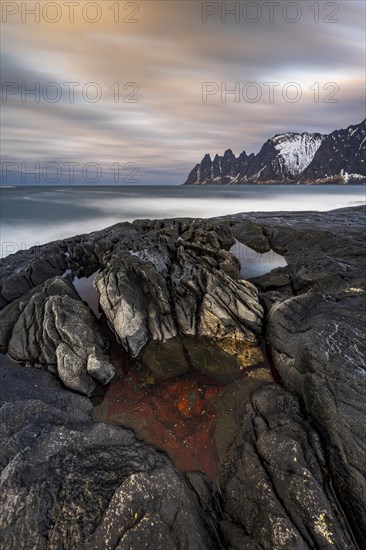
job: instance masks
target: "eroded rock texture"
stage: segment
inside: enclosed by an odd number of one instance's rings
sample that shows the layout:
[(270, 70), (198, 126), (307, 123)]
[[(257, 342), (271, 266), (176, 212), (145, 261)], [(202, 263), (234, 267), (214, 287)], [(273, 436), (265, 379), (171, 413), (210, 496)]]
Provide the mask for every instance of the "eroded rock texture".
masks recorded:
[(215, 490), (207, 479), (195, 474), (188, 480), (174, 468), (166, 457), (136, 440), (132, 432), (124, 429), (91, 422), (89, 415), (89, 402), (84, 398), (63, 390), (52, 375), (35, 369), (0, 369), (1, 383), (1, 491), (1, 539), (3, 548), (12, 549), (117, 549), (212, 549), (221, 547), (216, 531), (219, 507)]
[[(255, 280), (267, 310), (267, 339), (271, 346), (275, 363), (286, 388), (299, 397), (304, 409), (319, 432), (326, 452), (328, 468), (338, 497), (361, 547), (366, 547), (366, 430), (366, 367), (365, 324), (366, 286), (365, 267), (366, 249), (364, 236), (366, 225), (365, 207), (343, 209), (326, 213), (276, 213), (269, 218), (262, 215), (250, 215), (232, 229), (245, 243), (245, 227), (249, 222), (251, 230), (251, 245), (255, 246), (254, 225), (257, 232), (259, 246), (263, 247), (263, 236), (267, 239), (269, 247), (286, 254), (289, 268), (277, 270), (277, 277), (266, 275)], [(287, 285), (284, 277), (285, 273), (290, 278)]]
[(268, 330), (273, 349), (273, 355), (278, 369), (286, 382), (286, 387), (301, 396), (305, 407), (322, 434), (327, 451), (330, 471), (336, 487), (348, 512), (349, 518), (362, 537), (366, 534), (366, 470), (365, 453), (366, 431), (366, 389), (365, 384), (366, 368), (365, 321), (366, 315), (365, 300), (356, 293), (345, 291), (341, 293), (324, 295), (317, 293), (293, 298), (274, 308), (270, 317)]
[(86, 304), (82, 302), (71, 283), (58, 276), (38, 286), (21, 298), (15, 300), (0, 311), (1, 335), (1, 351), (6, 352), (17, 361), (42, 368), (58, 374), (65, 386), (76, 391), (89, 395), (95, 387), (95, 380), (106, 384), (114, 374), (114, 370), (106, 354), (107, 343), (103, 339), (99, 331), (96, 320)]
[[(136, 440), (131, 431), (90, 421), (87, 400), (63, 389), (51, 374), (38, 369), (3, 369), (1, 513), (2, 539), (4, 548), (162, 548), (297, 549), (366, 547), (366, 479), (365, 316), (365, 208), (351, 208), (325, 213), (242, 214), (210, 221), (194, 220), (142, 221), (121, 225), (17, 254), (2, 261), (1, 288), (1, 351), (22, 362), (51, 371), (69, 388), (89, 394), (95, 381), (105, 383), (112, 374), (102, 329), (86, 304), (81, 301), (67, 277), (59, 278), (68, 269), (80, 277), (100, 271), (96, 283), (105, 317), (128, 353), (148, 365), (156, 380), (187, 372), (187, 367), (205, 365), (206, 373), (220, 375), (224, 370), (222, 358), (233, 358), (232, 369), (257, 363), (262, 326), (284, 388), (257, 380), (250, 382), (233, 378), (215, 403), (220, 419), (215, 434), (221, 466), (220, 481), (222, 501), (206, 478), (193, 473), (186, 477), (176, 471), (168, 458)], [(260, 252), (271, 249), (286, 256), (288, 266), (247, 283), (239, 280), (239, 264), (228, 251), (235, 238)]]
[(11, 302), (27, 293), (33, 288), (51, 278), (62, 274), (66, 269), (66, 259), (64, 253), (65, 249), (60, 241), (42, 246), (36, 246), (9, 256), (5, 259), (0, 261), (1, 265), (0, 280), (0, 307), (1, 309)]
[(164, 234), (160, 235), (157, 248), (156, 236), (153, 231), (146, 232), (143, 250), (132, 250), (129, 255), (114, 254), (96, 280), (96, 286), (99, 292), (101, 306), (123, 345), (132, 357), (136, 357), (144, 346), (151, 341), (164, 342), (179, 335), (206, 336), (215, 339), (228, 339), (256, 344), (256, 336), (261, 333), (262, 308), (259, 304), (256, 287), (244, 281), (238, 281), (237, 262), (226, 249), (233, 243), (228, 228), (207, 222), (184, 222), (165, 228)]
[[(62, 267), (79, 276), (85, 276), (100, 270), (94, 284), (100, 296), (100, 306), (117, 337), (131, 357), (136, 357), (144, 350), (144, 364), (151, 364), (152, 374), (170, 369), (166, 362), (157, 365), (148, 346), (177, 339), (175, 346), (186, 359), (184, 367), (204, 368), (207, 348), (213, 362), (216, 355), (216, 364), (209, 371), (218, 371), (227, 355), (238, 370), (257, 363), (262, 359), (259, 347), (263, 312), (255, 286), (239, 279), (238, 261), (228, 252), (234, 241), (228, 225), (209, 221), (174, 220), (157, 222), (141, 221), (131, 224), (118, 224), (110, 229), (17, 253), (19, 268), (12, 257), (3, 260), (3, 275), (0, 279), (4, 306), (0, 314), (6, 326), (1, 342), (1, 350), (16, 360), (29, 364), (43, 365), (53, 372), (57, 372), (67, 387), (89, 395), (94, 387), (92, 377), (104, 383), (112, 377), (113, 371), (104, 352), (98, 328), (87, 306), (79, 298), (68, 280), (48, 278), (43, 284), (36, 284)], [(207, 338), (205, 347), (195, 344), (191, 354), (179, 339), (187, 336)], [(22, 284), (16, 283), (19, 269), (22, 274)]]
[(287, 550), (313, 548), (356, 548), (331, 485), (327, 479), (325, 459), (318, 435), (300, 415), (298, 400), (279, 387), (269, 384), (250, 393), (251, 387), (247, 384), (247, 398), (243, 407), (239, 430), (222, 466), (220, 484), (222, 489), (225, 511), (222, 527), (229, 547), (239, 550), (246, 548), (264, 548), (270, 550)]

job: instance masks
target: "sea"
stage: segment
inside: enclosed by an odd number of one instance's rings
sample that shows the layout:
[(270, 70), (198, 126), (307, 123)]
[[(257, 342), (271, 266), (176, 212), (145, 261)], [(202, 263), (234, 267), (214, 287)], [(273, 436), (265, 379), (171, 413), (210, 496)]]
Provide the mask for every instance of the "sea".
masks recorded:
[(132, 221), (136, 219), (156, 219), (182, 217), (207, 218), (243, 212), (300, 211), (324, 211), (339, 208), (366, 204), (366, 187), (362, 185), (325, 185), (321, 186), (285, 185), (257, 186), (251, 185), (229, 186), (161, 186), (66, 186), (58, 187), (32, 186), (0, 187), (1, 241), (1, 258), (17, 251), (48, 242), (98, 230), (122, 221)]

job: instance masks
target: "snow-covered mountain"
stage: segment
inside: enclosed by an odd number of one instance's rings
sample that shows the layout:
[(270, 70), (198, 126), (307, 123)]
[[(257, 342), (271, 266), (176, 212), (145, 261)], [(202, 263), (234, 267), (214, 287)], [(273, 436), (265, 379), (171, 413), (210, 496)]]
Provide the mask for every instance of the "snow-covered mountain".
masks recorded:
[(312, 160), (303, 172), (301, 176), (301, 181), (327, 182), (336, 182), (340, 181), (346, 183), (351, 182), (366, 181), (366, 118), (362, 123), (351, 126), (344, 130), (337, 130), (328, 135), (316, 152)]
[(366, 168), (365, 164), (366, 152), (366, 120), (358, 125), (354, 125), (346, 130), (340, 130), (328, 135), (304, 133), (300, 134), (291, 132), (276, 135), (265, 143), (257, 155), (252, 154), (248, 156), (244, 150), (237, 159), (229, 148), (223, 156), (216, 155), (213, 161), (207, 153), (201, 163), (196, 165), (189, 175), (185, 184), (191, 185), (256, 183), (319, 183), (339, 180), (340, 184), (354, 181), (361, 182), (366, 181)]
[(293, 176), (296, 176), (304, 170), (310, 163), (326, 136), (319, 134), (313, 134), (305, 133), (301, 134), (289, 133), (275, 136), (272, 140), (275, 148), (279, 153), (280, 162), (284, 172), (286, 171)]
[(325, 135), (304, 133), (303, 134), (289, 133), (277, 135), (267, 141), (263, 146), (259, 152), (253, 159), (249, 166), (243, 182), (290, 182), (295, 180), (311, 161), (322, 142), (326, 137)]

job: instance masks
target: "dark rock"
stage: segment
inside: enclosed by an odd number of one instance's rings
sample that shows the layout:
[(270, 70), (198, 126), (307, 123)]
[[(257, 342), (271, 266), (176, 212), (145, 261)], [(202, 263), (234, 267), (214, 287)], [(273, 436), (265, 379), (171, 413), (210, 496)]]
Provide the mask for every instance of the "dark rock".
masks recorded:
[(278, 184), (299, 182), (308, 184), (331, 183), (366, 183), (366, 119), (359, 124), (353, 125), (345, 130), (336, 130), (327, 136), (317, 133), (312, 134), (304, 133), (300, 134), (291, 132), (275, 136), (267, 141), (256, 155), (247, 156), (245, 150), (237, 159), (230, 149), (222, 156), (216, 155), (212, 162), (210, 155), (205, 156), (201, 163), (196, 165), (187, 178), (185, 185), (230, 184), (263, 183)]
[(365, 446), (366, 404), (365, 365), (366, 347), (365, 305), (366, 289), (365, 266), (366, 249), (364, 237), (366, 226), (365, 207), (342, 209), (330, 212), (278, 213), (270, 215), (242, 215), (261, 225), (273, 249), (285, 252), (288, 265), (286, 270), (291, 279), (292, 297), (287, 287), (279, 287), (276, 291), (264, 289), (260, 293), (270, 311), (267, 320), (267, 339), (272, 349), (275, 365), (287, 389), (298, 396), (306, 413), (319, 431), (326, 452), (327, 466), (338, 497), (361, 547), (366, 545), (366, 527), (364, 510), (366, 506), (366, 457)]
[(19, 273), (15, 273), (10, 277), (6, 279), (2, 282), (1, 292), (2, 296), (2, 307), (5, 307), (6, 305), (27, 292), (32, 288), (31, 282), (30, 282), (28, 277), (24, 274)]
[[(225, 343), (234, 340), (241, 345), (257, 346), (261, 329), (262, 309), (259, 304), (256, 288), (248, 282), (235, 280), (238, 276), (237, 262), (227, 250), (233, 241), (226, 226), (216, 227), (207, 222), (194, 223), (186, 222), (181, 226), (179, 234), (167, 235), (165, 240), (161, 242), (157, 253), (154, 235), (146, 234), (144, 251), (133, 252), (127, 256), (114, 255), (106, 268), (102, 270), (95, 283), (99, 293), (101, 307), (125, 349), (135, 358), (149, 342), (160, 342), (164, 343), (179, 336), (199, 336), (213, 339), (217, 348), (225, 348)], [(201, 348), (196, 346), (190, 355), (194, 366), (198, 369), (203, 357)], [(154, 359), (155, 355), (146, 351), (144, 355), (145, 364), (151, 356), (153, 363), (151, 367), (154, 372), (161, 370)], [(156, 260), (159, 253), (164, 262)], [(178, 369), (181, 374), (185, 369), (183, 364), (182, 369)], [(196, 356), (199, 349), (202, 355)]]
[[(214, 354), (218, 349), (217, 366), (221, 366), (220, 354), (226, 354), (229, 345), (231, 357), (234, 357), (232, 340), (242, 349), (248, 344), (250, 353), (258, 345), (261, 328), (262, 309), (254, 286), (242, 281), (237, 281), (239, 270), (238, 262), (228, 251), (234, 242), (228, 225), (206, 221), (178, 220), (174, 221), (139, 221), (132, 224), (118, 224), (109, 229), (37, 248), (37, 258), (25, 253), (15, 254), (21, 264), (32, 273), (38, 271), (38, 279), (42, 278), (43, 254), (50, 253), (46, 264), (50, 266), (59, 265), (60, 250), (73, 274), (86, 275), (97, 269), (101, 271), (95, 282), (100, 296), (100, 305), (120, 341), (131, 356), (135, 358), (148, 343), (165, 342), (179, 336), (195, 336), (212, 338)], [(4, 329), (0, 343), (2, 353), (8, 352), (16, 360), (40, 366), (45, 365), (54, 373), (57, 368), (61, 378), (68, 387), (89, 394), (94, 386), (93, 377), (105, 384), (112, 372), (100, 350), (98, 331), (94, 321), (90, 326), (90, 315), (65, 277), (62, 289), (49, 296), (49, 285), (22, 290), (22, 299), (14, 298), (3, 311)], [(3, 260), (5, 285), (17, 269), (13, 258)], [(144, 361), (153, 358), (152, 370), (162, 378), (167, 362), (162, 359), (160, 364), (146, 351)], [(191, 358), (195, 366), (203, 363), (203, 346), (196, 346)], [(95, 350), (90, 343), (95, 340)], [(182, 365), (181, 372), (188, 367)], [(259, 355), (254, 353), (253, 360)]]
[[(284, 389), (255, 380), (244, 379), (230, 383), (214, 403), (222, 418), (215, 430), (221, 466), (222, 503), (208, 481), (178, 474), (166, 457), (137, 442), (129, 431), (90, 422), (84, 399), (54, 387), (47, 372), (15, 368), (5, 385), (2, 413), (4, 434), (2, 447), (4, 548), (97, 548), (102, 547), (219, 548), (218, 532), (224, 533), (227, 548), (355, 548), (350, 528), (360, 547), (365, 547), (366, 440), (365, 331), (365, 209), (360, 207), (324, 213), (316, 212), (242, 214), (214, 220), (144, 220), (40, 247), (36, 256), (24, 251), (2, 261), (1, 352), (55, 372), (72, 388), (89, 392), (94, 378), (106, 383), (106, 345), (96, 320), (67, 279), (55, 278), (53, 269), (69, 268), (80, 275), (101, 270), (97, 283), (106, 317), (128, 351), (147, 364), (157, 379), (186, 372), (187, 367), (203, 364), (200, 372), (227, 377), (223, 358), (240, 357), (240, 366), (246, 365), (248, 349), (255, 350), (248, 364), (253, 364), (262, 329), (263, 312), (259, 298), (266, 309), (264, 327)], [(285, 256), (289, 266), (253, 280), (256, 285), (239, 281), (239, 262), (228, 252), (235, 237), (257, 251), (273, 250)], [(37, 286), (33, 285), (48, 274), (51, 278)], [(158, 345), (168, 346), (159, 358)], [(21, 376), (19, 372), (32, 373), (32, 379)], [(224, 510), (224, 521), (220, 523), (220, 505)], [(237, 362), (228, 370), (238, 372)]]
[(100, 305), (114, 329), (125, 349), (130, 353), (132, 357), (136, 357), (149, 339), (158, 340), (163, 342), (177, 335), (167, 287), (164, 277), (157, 271), (153, 265), (134, 256), (130, 256), (121, 259), (102, 272), (96, 279), (95, 284), (100, 296)]
[(270, 246), (267, 238), (263, 232), (261, 225), (254, 223), (249, 220), (243, 220), (242, 224), (234, 224), (232, 228), (233, 235), (238, 241), (243, 242), (249, 247), (257, 251), (257, 252), (264, 253), (270, 251)]
[(186, 373), (189, 369), (189, 364), (186, 357), (184, 344), (181, 339), (173, 338), (164, 343), (157, 341), (150, 342), (144, 349), (141, 360), (150, 370), (154, 380), (164, 380), (171, 379)]
[[(19, 402), (43, 402), (58, 409), (59, 413), (64, 412), (70, 420), (88, 420), (92, 406), (90, 401), (79, 395), (65, 390), (55, 376), (51, 375), (50, 373), (33, 368), (24, 368), (19, 366), (15, 366), (10, 368), (0, 368), (0, 407), (8, 403)], [(19, 416), (15, 415), (12, 421), (16, 423)]]
[(365, 292), (349, 291), (324, 295), (315, 292), (290, 299), (272, 308), (268, 323), (268, 336), (276, 366), (288, 389), (300, 396), (308, 413), (322, 435), (327, 452), (330, 473), (335, 487), (355, 532), (359, 533), (360, 540), (365, 541), (366, 525), (364, 512), (366, 505), (366, 467), (364, 442), (366, 438), (366, 388), (364, 383), (366, 368), (365, 321), (366, 315)]
[(0, 321), (5, 325), (2, 334), (1, 349), (7, 351), (12, 358), (19, 362), (56, 372), (65, 385), (71, 389), (89, 395), (95, 387), (95, 380), (106, 384), (114, 374), (114, 369), (106, 355), (107, 345), (100, 334), (96, 319), (87, 306), (80, 299), (72, 284), (66, 280), (58, 277), (38, 286), (20, 299), (15, 300), (0, 312)]
[(221, 469), (220, 482), (224, 503), (224, 520), (222, 526), (227, 542), (227, 547), (239, 550), (243, 548), (262, 548), (270, 550), (287, 550), (313, 548), (356, 548), (331, 485), (327, 480), (325, 461), (318, 436), (301, 417), (297, 400), (277, 386), (271, 384), (251, 393), (248, 385), (244, 413), (241, 418), (239, 431)]
[(17, 253), (0, 260), (0, 309), (25, 294), (34, 287), (57, 275), (62, 275), (67, 268), (67, 260), (64, 252), (65, 248), (59, 241), (45, 245), (33, 247), (27, 250), (22, 250)]
[(250, 279), (250, 282), (260, 289), (265, 290), (282, 288), (291, 286), (291, 280), (286, 270), (282, 268), (279, 268), (261, 276), (255, 277)]
[(349, 183), (358, 183), (366, 181), (366, 118), (362, 123), (351, 126), (344, 130), (337, 130), (328, 135), (315, 154), (311, 162), (304, 171), (301, 176), (301, 181), (319, 183), (336, 183), (340, 182)]
[[(136, 440), (131, 431), (116, 427), (92, 423), (87, 413), (89, 401), (62, 389), (50, 374), (31, 369), (1, 369), (2, 387), (6, 401), (1, 408), (1, 516), (1, 535), (2, 547), (9, 549), (83, 548), (88, 549), (141, 548), (165, 548), (210, 549), (222, 548), (215, 527), (219, 520), (215, 509), (216, 496), (208, 480), (202, 482), (204, 489), (193, 490), (191, 484), (174, 468), (166, 457)], [(205, 500), (201, 505), (199, 492)]]
[(251, 393), (262, 387), (266, 383), (261, 380), (248, 378), (229, 384), (214, 400), (213, 404), (216, 411), (215, 442), (221, 464), (224, 460), (236, 436), (240, 429), (243, 416), (244, 416), (246, 404)]

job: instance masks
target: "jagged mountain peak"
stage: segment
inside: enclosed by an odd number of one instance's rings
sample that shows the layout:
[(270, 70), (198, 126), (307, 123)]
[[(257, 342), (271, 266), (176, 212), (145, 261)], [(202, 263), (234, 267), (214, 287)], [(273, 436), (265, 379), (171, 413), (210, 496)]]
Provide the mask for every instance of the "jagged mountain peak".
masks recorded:
[(288, 183), (295, 182), (312, 183), (331, 182), (335, 180), (344, 183), (351, 181), (366, 182), (366, 118), (363, 122), (349, 126), (346, 130), (337, 130), (328, 135), (306, 132), (300, 133), (292, 132), (278, 133), (264, 143), (258, 154), (247, 155), (244, 150), (237, 159), (231, 149), (227, 149), (223, 156), (216, 154), (213, 162), (209, 154), (194, 168), (185, 183), (197, 185), (204, 184), (257, 183)]
[(314, 181), (316, 183), (345, 183), (354, 182), (359, 183), (366, 182), (366, 119), (358, 124), (352, 125), (345, 129), (337, 130), (328, 135), (314, 156), (311, 162), (302, 173), (301, 178), (302, 182)]

